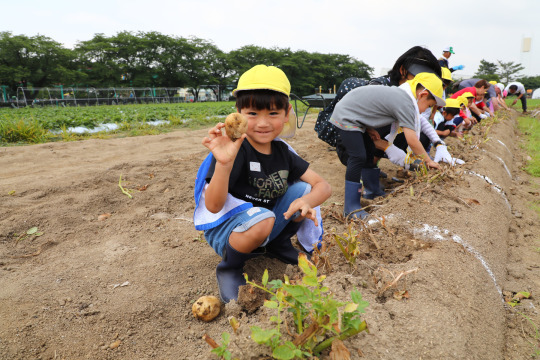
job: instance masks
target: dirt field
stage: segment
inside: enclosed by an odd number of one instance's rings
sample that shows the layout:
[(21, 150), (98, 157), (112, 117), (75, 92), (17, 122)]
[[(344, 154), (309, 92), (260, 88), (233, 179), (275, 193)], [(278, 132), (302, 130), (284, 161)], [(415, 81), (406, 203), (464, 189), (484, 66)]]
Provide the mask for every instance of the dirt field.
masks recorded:
[[(201, 295), (218, 295), (214, 269), (220, 260), (192, 225), (193, 187), (196, 170), (207, 152), (200, 142), (207, 130), (178, 131), (163, 135), (0, 148), (0, 359), (213, 359), (210, 348), (201, 337), (206, 333), (220, 341), (222, 331), (232, 332), (227, 319), (230, 315), (239, 318), (241, 327), (229, 349), (240, 359), (261, 359), (270, 352), (247, 338), (253, 324), (268, 328), (271, 311), (263, 308), (247, 315), (238, 305), (223, 306), (221, 316), (207, 324), (192, 317), (191, 304)], [(290, 143), (334, 187), (331, 199), (322, 207), (328, 250), (324, 253), (331, 267), (320, 270), (328, 275), (326, 282), (338, 299), (347, 299), (353, 287), (359, 288), (370, 305), (364, 315), (370, 330), (344, 342), (354, 359), (406, 359), (529, 359), (540, 351), (540, 344), (531, 322), (540, 326), (540, 221), (528, 204), (539, 197), (539, 183), (521, 170), (527, 156), (521, 152), (513, 114), (504, 114), (500, 122), (487, 129), (473, 131), (474, 137), (466, 144), (450, 138), (450, 150), (468, 162), (457, 169), (447, 169), (442, 177), (431, 182), (408, 179), (405, 184), (387, 183), (397, 191), (369, 209), (386, 224), (375, 223), (369, 228), (378, 243), (366, 240), (360, 243), (360, 255), (354, 267), (349, 266), (332, 237), (347, 230), (340, 217), (345, 169), (313, 131), (314, 114)], [(259, 258), (245, 266), (250, 278), (258, 280), (267, 266), (273, 279), (296, 270), (275, 260)], [(503, 301), (521, 290), (533, 295), (512, 309)], [(384, 159), (380, 165), (390, 176), (398, 176), (397, 168)], [(123, 188), (133, 189), (131, 200), (118, 186), (121, 175)], [(392, 287), (388, 287), (400, 273), (411, 270)], [(38, 228), (34, 234), (24, 236), (33, 226)]]

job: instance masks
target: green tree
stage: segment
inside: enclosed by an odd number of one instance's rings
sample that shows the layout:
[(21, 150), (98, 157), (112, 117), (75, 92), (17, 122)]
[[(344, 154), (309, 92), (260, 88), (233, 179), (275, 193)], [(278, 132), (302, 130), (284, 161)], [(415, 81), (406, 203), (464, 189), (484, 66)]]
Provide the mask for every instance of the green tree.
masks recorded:
[(19, 86), (28, 87), (28, 86), (39, 87), (51, 86), (57, 83), (64, 83), (71, 84), (83, 81), (86, 75), (78, 70), (79, 66), (73, 51), (65, 48), (59, 43), (47, 37), (40, 35), (29, 37), (22, 35), (13, 35), (9, 32), (0, 32), (0, 83), (9, 86), (12, 90)]
[(540, 76), (528, 76), (526, 77), (519, 78), (515, 81), (517, 81), (523, 84), (526, 89), (535, 89), (540, 88)]
[(218, 59), (222, 52), (212, 43), (203, 39), (192, 37), (188, 41), (188, 50), (186, 62), (182, 70), (187, 77), (185, 86), (189, 87), (194, 96), (196, 102), (198, 99), (199, 91), (206, 85), (210, 85), (215, 78), (213, 77), (216, 73), (212, 74), (212, 66), (218, 64)]
[(499, 65), (500, 71), (499, 70), (498, 74), (500, 77), (501, 81), (505, 82), (506, 83), (513, 81), (516, 77), (519, 72), (525, 68), (519, 63), (515, 65), (513, 61), (509, 62), (503, 62), (499, 60), (497, 60)]
[(82, 71), (86, 72), (87, 78), (86, 84), (95, 88), (116, 86), (121, 79), (122, 71), (116, 59), (117, 53), (111, 39), (103, 34), (95, 34), (91, 40), (83, 41), (77, 43), (74, 50), (77, 55), (79, 63), (82, 65)]
[(480, 65), (477, 71), (474, 75), (474, 77), (475, 77), (491, 81), (493, 80), (499, 82), (500, 78), (498, 74), (498, 66), (494, 63), (489, 62), (483, 59), (480, 61)]

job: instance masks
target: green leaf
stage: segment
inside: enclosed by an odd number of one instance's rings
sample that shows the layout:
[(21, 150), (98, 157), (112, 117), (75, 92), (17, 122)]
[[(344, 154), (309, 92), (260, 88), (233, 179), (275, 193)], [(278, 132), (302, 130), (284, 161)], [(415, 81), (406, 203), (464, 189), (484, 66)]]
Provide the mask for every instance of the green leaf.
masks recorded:
[(222, 334), (223, 344), (228, 344), (230, 340), (230, 334), (227, 332), (223, 332)]
[(354, 303), (358, 304), (357, 312), (365, 312), (365, 307), (366, 309), (369, 305), (369, 302), (362, 300), (362, 296), (360, 292), (358, 290), (354, 289), (351, 293), (351, 297)]
[(259, 327), (255, 326), (251, 327), (252, 332), (251, 336), (254, 341), (260, 344), (265, 344), (269, 342), (272, 338), (272, 337), (276, 335), (280, 336), (276, 329), (264, 330)]
[(263, 274), (262, 280), (262, 284), (265, 288), (268, 282), (268, 269), (265, 269), (264, 273)]
[(301, 303), (305, 303), (309, 301), (311, 297), (311, 291), (307, 288), (303, 286), (299, 285), (284, 285), (284, 287), (285, 291), (297, 301)]
[(302, 279), (303, 283), (308, 286), (314, 286), (314, 287), (318, 285), (318, 281), (317, 277), (309, 276), (304, 276)]
[(30, 228), (29, 230), (27, 230), (26, 234), (31, 235), (37, 232), (38, 231), (38, 227), (34, 227)]
[(281, 280), (277, 279), (275, 280), (271, 280), (273, 281), (268, 282), (268, 285), (270, 285), (270, 289), (277, 289), (282, 287), (283, 283)]
[(271, 309), (275, 309), (278, 308), (279, 305), (278, 304), (276, 301), (265, 300), (264, 302), (264, 306)]
[(273, 351), (272, 356), (273, 354), (273, 358), (281, 360), (289, 360), (294, 358), (296, 354), (296, 346), (291, 342), (286, 342), (285, 344), (277, 346)]

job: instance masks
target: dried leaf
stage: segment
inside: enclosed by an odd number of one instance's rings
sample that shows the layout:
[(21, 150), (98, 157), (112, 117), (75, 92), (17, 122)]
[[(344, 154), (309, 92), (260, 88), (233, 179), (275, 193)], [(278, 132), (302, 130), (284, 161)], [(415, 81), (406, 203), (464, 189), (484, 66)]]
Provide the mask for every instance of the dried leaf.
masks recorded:
[(410, 298), (409, 294), (407, 290), (403, 290), (405, 291), (395, 291), (393, 295), (394, 299), (398, 300), (402, 300), (404, 298), (408, 299)]
[(478, 200), (471, 198), (466, 198), (465, 200), (468, 205), (473, 205), (471, 204), (480, 205), (480, 202)]
[(219, 346), (208, 334), (204, 334), (202, 338), (214, 349), (219, 347)]
[(349, 360), (351, 359), (349, 350), (347, 349), (342, 341), (337, 339), (332, 342), (332, 349), (330, 353), (330, 359), (333, 360)]
[(523, 299), (527, 299), (530, 298), (530, 294), (531, 293), (527, 292), (522, 291), (524, 292), (519, 292), (515, 295), (514, 296), (512, 300), (514, 300), (519, 301)]
[(105, 213), (98, 216), (98, 221), (103, 221), (110, 217), (111, 215), (111, 213)]
[(147, 185), (142, 186), (137, 189), (139, 191), (144, 191), (148, 188), (149, 184), (145, 184)]
[(233, 316), (232, 316), (228, 318), (230, 324), (235, 334), (236, 334), (238, 327), (239, 329), (240, 324), (238, 320)]

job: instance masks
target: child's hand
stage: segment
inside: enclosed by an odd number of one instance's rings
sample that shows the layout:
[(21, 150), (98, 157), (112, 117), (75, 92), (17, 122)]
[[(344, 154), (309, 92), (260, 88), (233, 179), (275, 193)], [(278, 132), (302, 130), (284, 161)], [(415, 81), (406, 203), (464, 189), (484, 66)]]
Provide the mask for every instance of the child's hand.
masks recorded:
[(224, 165), (229, 164), (234, 161), (242, 143), (246, 136), (244, 133), (241, 138), (234, 142), (226, 135), (223, 134), (222, 130), (225, 126), (225, 124), (220, 122), (208, 131), (208, 136), (202, 140), (202, 144), (210, 150), (216, 159), (216, 161)]
[(293, 221), (300, 221), (298, 220), (306, 218), (310, 219), (314, 222), (315, 226), (318, 226), (318, 221), (316, 215), (316, 210), (314, 209), (306, 202), (302, 198), (298, 198), (291, 203), (287, 211), (283, 214), (285, 219), (289, 220), (288, 219), (294, 214), (298, 211), (300, 211), (300, 216)]
[(430, 159), (429, 159), (425, 161), (427, 167), (430, 168), (436, 169), (440, 169), (440, 165), (436, 162)]
[(368, 134), (372, 140), (373, 141), (379, 140), (381, 139), (380, 135), (375, 129), (371, 128), (366, 128), (366, 130)]
[(373, 140), (375, 147), (379, 150), (385, 151), (386, 147), (387, 149), (389, 145), (388, 141), (384, 140), (379, 138), (380, 139), (374, 140)]

